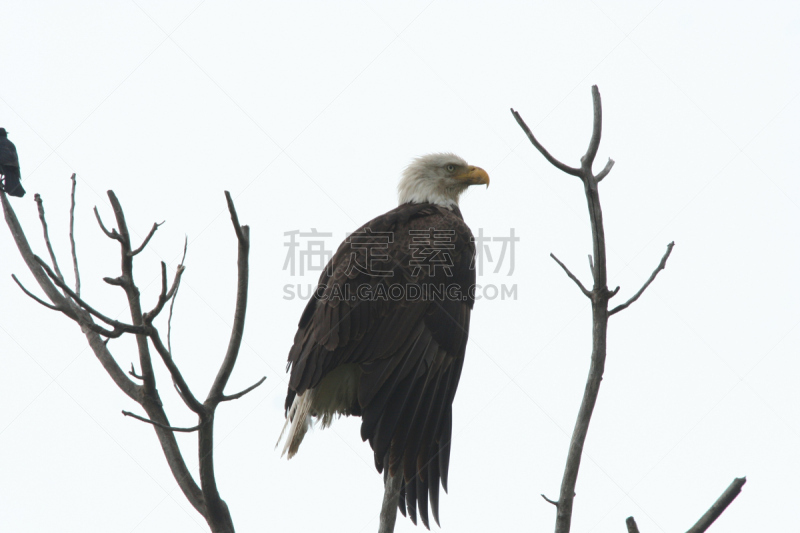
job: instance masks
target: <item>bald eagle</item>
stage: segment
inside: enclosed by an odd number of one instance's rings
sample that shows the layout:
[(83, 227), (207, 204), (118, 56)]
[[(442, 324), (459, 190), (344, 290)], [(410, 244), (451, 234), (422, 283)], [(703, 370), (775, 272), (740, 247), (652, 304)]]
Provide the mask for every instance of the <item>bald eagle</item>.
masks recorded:
[(296, 452), (314, 417), (326, 428), (337, 415), (362, 416), (361, 438), (370, 442), (377, 471), (404, 476), (397, 507), (416, 524), (417, 509), (424, 525), (428, 528), (428, 494), (434, 519), (438, 522), (439, 482), (447, 490), (452, 420), (452, 405), (462, 369), (474, 299), (475, 271), (473, 267), (475, 248), (471, 233), (458, 208), (459, 197), (470, 185), (490, 183), (488, 173), (453, 154), (432, 154), (416, 158), (404, 171), (398, 186), (400, 206), (364, 224), (342, 243), (319, 278), (318, 287), (302, 314), (286, 368), (291, 372), (285, 406), (287, 438), (283, 451), (290, 459)]

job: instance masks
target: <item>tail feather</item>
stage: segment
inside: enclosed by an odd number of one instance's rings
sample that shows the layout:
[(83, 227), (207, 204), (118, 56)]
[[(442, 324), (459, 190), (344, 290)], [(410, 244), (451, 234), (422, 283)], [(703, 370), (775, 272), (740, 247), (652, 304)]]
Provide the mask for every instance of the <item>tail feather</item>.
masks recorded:
[(312, 388), (302, 394), (295, 397), (291, 406), (285, 423), (275, 447), (279, 445), (287, 428), (289, 429), (281, 456), (288, 454), (289, 460), (296, 454), (303, 439), (306, 433), (312, 424), (310, 414), (315, 392)]

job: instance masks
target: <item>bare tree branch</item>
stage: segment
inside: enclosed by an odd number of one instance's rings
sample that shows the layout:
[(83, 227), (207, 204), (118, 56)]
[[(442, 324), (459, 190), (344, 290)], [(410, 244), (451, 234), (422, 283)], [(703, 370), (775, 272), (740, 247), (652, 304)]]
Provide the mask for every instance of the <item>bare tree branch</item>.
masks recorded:
[(250, 392), (262, 384), (266, 379), (266, 375), (259, 380), (259, 381), (247, 388), (239, 392), (232, 395), (223, 395), (220, 401), (229, 401), (238, 399)]
[(547, 502), (557, 507), (558, 507), (558, 502), (551, 499), (546, 496), (544, 495), (546, 494), (541, 494), (541, 497)]
[(42, 227), (44, 239), (56, 274), (58, 278), (63, 281), (63, 276), (59, 268), (57, 261), (50, 239), (41, 196), (37, 192), (34, 196), (35, 201), (37, 204), (38, 212)]
[(5, 194), (0, 194), (0, 198), (3, 206), (5, 219), (24, 261), (47, 297), (58, 307), (62, 309), (66, 306), (66, 298), (57, 289), (40, 265), (36, 260), (12, 207), (10, 205)]
[(223, 396), (223, 392), (235, 364), (241, 342), (244, 327), (246, 310), (249, 273), (249, 227), (240, 225), (236, 211), (229, 192), (225, 190), (225, 194), (238, 243), (238, 270), (237, 297), (232, 330), (226, 355), (208, 394), (207, 401), (218, 401)]
[(601, 172), (597, 174), (595, 178), (598, 183), (604, 178), (605, 178), (613, 167), (616, 162), (612, 159), (610, 157), (605, 167), (601, 171)]
[(225, 191), (225, 196), (229, 211), (237, 238), (240, 243), (244, 240), (247, 240), (242, 231), (242, 227), (239, 222), (237, 214), (229, 191)]
[(120, 241), (120, 237), (116, 230), (109, 231), (103, 223), (98, 210), (96, 206), (94, 208), (94, 213), (97, 221), (101, 229), (106, 236), (112, 239)]
[(140, 380), (143, 378), (135, 372), (135, 369), (133, 363), (131, 363), (131, 368), (128, 374), (135, 378), (139, 379)]
[(63, 280), (58, 278), (56, 275), (42, 259), (35, 255), (35, 258), (55, 284), (63, 290), (68, 295), (72, 298), (84, 309), (94, 316), (113, 327), (117, 331), (122, 332), (144, 334), (146, 330), (141, 326), (136, 326), (128, 324), (109, 318), (95, 309), (81, 298), (73, 291), (69, 287)]
[(227, 505), (219, 494), (215, 476), (213, 455), (214, 449), (213, 439), (214, 413), (216, 406), (224, 399), (224, 390), (234, 367), (241, 344), (246, 314), (249, 271), (249, 227), (240, 225), (230, 192), (224, 191), (238, 243), (238, 255), (237, 266), (238, 274), (236, 303), (232, 330), (227, 350), (220, 368), (203, 405), (207, 410), (205, 424), (200, 429), (198, 438), (200, 478), (202, 491), (205, 497), (206, 507), (206, 518), (212, 529), (227, 532), (233, 532), (233, 526)]
[(561, 267), (569, 277), (573, 280), (583, 293), (586, 296), (591, 299), (592, 297), (592, 293), (586, 289), (577, 277), (552, 253), (550, 255)]
[[(172, 298), (170, 302), (170, 307), (168, 319), (167, 324), (168, 329), (167, 336), (167, 347), (170, 354), (172, 354), (171, 341), (171, 323), (175, 301), (176, 299), (180, 284), (180, 279), (178, 279), (178, 282), (175, 287), (175, 291)], [(179, 266), (183, 266), (185, 262), (188, 244), (188, 236), (185, 236), (183, 255)]]
[(168, 370), (176, 387), (182, 398), (188, 407), (197, 414), (205, 416), (207, 412), (206, 408), (196, 398), (191, 391), (188, 385), (173, 359), (171, 353), (164, 346), (160, 338), (158, 331), (154, 328), (150, 328), (150, 339)]
[(569, 167), (552, 156), (539, 142), (534, 136), (530, 129), (517, 111), (512, 108), (511, 110), (512, 114), (531, 142), (548, 161), (557, 168), (564, 172), (581, 178), (581, 170), (577, 168)]
[(673, 241), (668, 244), (667, 249), (660, 262), (649, 278), (636, 294), (633, 296), (626, 302), (614, 308), (609, 312), (609, 316), (625, 309), (638, 299), (646, 289), (654, 280), (659, 272), (665, 269), (667, 259), (669, 258), (675, 243)]
[(697, 523), (688, 530), (687, 533), (704, 533), (711, 525), (722, 513), (738, 495), (741, 491), (743, 486), (746, 482), (746, 477), (736, 478), (734, 480), (705, 514), (699, 519)]
[(639, 530), (637, 525), (633, 517), (631, 516), (626, 519), (626, 525), (628, 533), (639, 533)]
[(146, 237), (140, 246), (134, 250), (129, 253), (131, 257), (135, 256), (140, 253), (144, 249), (151, 239), (155, 233), (159, 226), (164, 224), (164, 222), (160, 223), (154, 223), (151, 229)]
[(162, 260), (161, 264), (162, 270), (162, 289), (155, 307), (151, 311), (147, 312), (143, 315), (145, 322), (151, 323), (162, 310), (167, 301), (171, 299), (175, 293), (179, 284), (181, 276), (185, 269), (184, 265), (178, 265), (172, 285), (168, 292), (166, 286), (166, 265)]
[(77, 310), (72, 308), (68, 299), (61, 294), (46, 273), (32, 251), (25, 235), (13, 210), (4, 194), (0, 194), (0, 201), (3, 205), (4, 217), (22, 257), (31, 273), (48, 298), (64, 313), (79, 324), (96, 356), (106, 371), (118, 387), (129, 397), (135, 400), (138, 398), (140, 386), (129, 379), (110, 354), (105, 343), (92, 328), (93, 324), (87, 312), (84, 317)]
[(63, 311), (60, 307), (46, 302), (39, 298), (24, 287), (14, 274), (12, 274), (12, 278), (24, 293), (37, 302), (42, 305), (50, 309), (57, 311)]
[(582, 400), (570, 443), (557, 505), (556, 533), (568, 533), (570, 529), (575, 489), (582, 453), (594, 407), (598, 396), (605, 365), (608, 316), (608, 299), (617, 293), (608, 291), (605, 239), (598, 187), (599, 181), (608, 174), (614, 162), (610, 160), (597, 177), (592, 173), (592, 166), (598, 150), (602, 131), (602, 109), (600, 96), (597, 86), (592, 86), (594, 116), (592, 134), (587, 152), (581, 157), (581, 167), (577, 170), (554, 159), (535, 138), (518, 113), (512, 110), (514, 117), (533, 144), (551, 164), (568, 174), (578, 176), (583, 182), (591, 226), (593, 249), (589, 257), (594, 284), (589, 292), (570, 271), (552, 253), (551, 255), (592, 301), (593, 333), (591, 364)]
[(591, 174), (593, 165), (601, 139), (602, 131), (602, 106), (599, 91), (596, 85), (592, 85), (593, 111), (594, 115), (593, 120), (593, 130), (589, 146), (585, 155), (581, 159), (583, 174)]
[[(98, 335), (119, 336), (123, 331), (110, 332), (95, 324), (89, 311), (79, 306), (83, 300), (76, 298), (71, 299), (60, 293), (53, 279), (59, 279), (52, 271), (48, 273), (40, 260), (33, 254), (18, 220), (4, 194), (0, 194), (6, 221), (24, 261), (44, 292), (57, 308), (79, 324), (94, 353), (116, 385), (129, 397), (141, 405), (152, 422), (166, 459), (172, 473), (183, 493), (195, 509), (205, 517), (208, 513), (205, 502), (205, 496), (191, 475), (182, 456), (173, 431), (164, 428), (170, 427), (153, 382), (152, 388), (147, 389), (148, 372), (142, 372), (143, 385), (137, 384), (122, 370), (108, 350), (107, 342)], [(138, 291), (133, 282), (131, 260), (122, 253), (122, 275), (115, 279), (106, 277), (106, 281), (124, 288), (128, 297), (131, 313), (135, 327), (144, 326), (141, 317), (141, 307), (138, 301)], [(125, 231), (121, 235), (115, 230), (109, 231), (104, 227), (96, 209), (95, 214), (99, 224), (106, 235), (121, 243), (123, 252), (130, 250), (129, 240), (119, 204), (112, 192), (110, 196), (120, 227)], [(141, 359), (149, 362), (145, 334), (137, 334)], [(226, 529), (212, 527), (212, 531), (233, 531), (232, 525)], [(70, 290), (73, 297), (78, 295)], [(144, 351), (141, 340), (145, 341)]]
[(76, 175), (74, 172), (71, 176), (72, 185), (71, 192), (69, 236), (71, 245), (71, 253), (73, 262), (75, 281), (75, 293), (80, 296), (80, 279), (74, 234), (74, 222), (75, 220), (74, 213), (76, 202)]
[(401, 489), (403, 485), (403, 474), (400, 470), (392, 477), (387, 463), (385, 467), (385, 487), (380, 516), (379, 530), (378, 533), (393, 533), (395, 525), (398, 507), (398, 500)]
[(135, 414), (128, 411), (123, 410), (122, 414), (136, 419), (147, 423), (168, 431), (177, 432), (193, 432), (199, 430), (202, 424), (197, 425), (189, 428), (184, 428), (176, 427), (165, 425)]
[[(107, 193), (117, 224), (116, 232), (118, 233), (121, 251), (121, 286), (125, 292), (131, 316), (132, 326), (145, 326), (139, 291), (134, 282), (133, 269), (133, 257), (131, 253), (131, 241), (123, 209), (114, 192), (110, 190)], [(155, 383), (155, 378), (146, 335), (142, 333), (136, 333), (136, 341), (139, 354), (141, 374), (143, 379), (144, 394), (154, 399), (158, 398)]]

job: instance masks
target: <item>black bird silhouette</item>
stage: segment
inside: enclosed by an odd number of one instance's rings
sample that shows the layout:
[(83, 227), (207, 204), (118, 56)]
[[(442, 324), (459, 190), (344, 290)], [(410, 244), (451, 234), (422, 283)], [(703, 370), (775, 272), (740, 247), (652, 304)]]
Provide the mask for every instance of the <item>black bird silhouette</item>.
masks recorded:
[(0, 173), (3, 177), (2, 184), (2, 189), (8, 194), (12, 196), (23, 197), (26, 192), (22, 186), (20, 180), (20, 172), (19, 161), (15, 145), (7, 138), (7, 132), (4, 128), (0, 128)]

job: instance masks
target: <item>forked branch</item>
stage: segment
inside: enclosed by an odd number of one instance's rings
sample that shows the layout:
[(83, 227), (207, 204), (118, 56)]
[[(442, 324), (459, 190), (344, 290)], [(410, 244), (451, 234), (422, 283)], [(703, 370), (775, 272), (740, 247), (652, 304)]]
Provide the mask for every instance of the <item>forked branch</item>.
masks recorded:
[(581, 177), (581, 169), (571, 167), (558, 160), (547, 151), (544, 147), (535, 137), (530, 129), (524, 121), (519, 113), (512, 108), (511, 110), (512, 114), (531, 142), (537, 149), (552, 165), (566, 173), (574, 176)]
[[(213, 459), (213, 426), (216, 408), (220, 402), (237, 400), (264, 383), (265, 377), (242, 391), (227, 396), (223, 392), (234, 368), (241, 344), (246, 314), (248, 282), (249, 227), (240, 225), (231, 196), (226, 191), (226, 198), (238, 243), (238, 266), (237, 299), (230, 341), (208, 396), (203, 404), (196, 398), (173, 358), (170, 348), (165, 347), (153, 322), (169, 301), (174, 302), (185, 267), (182, 260), (169, 285), (165, 264), (161, 262), (161, 289), (155, 306), (148, 312), (142, 312), (139, 290), (134, 281), (133, 260), (151, 240), (160, 224), (154, 224), (138, 248), (132, 250), (130, 236), (122, 207), (112, 190), (108, 195), (118, 226), (110, 230), (104, 225), (97, 208), (93, 210), (99, 226), (106, 236), (120, 243), (121, 275), (103, 278), (106, 283), (122, 288), (127, 296), (131, 317), (130, 324), (113, 319), (98, 310), (80, 296), (80, 282), (74, 232), (75, 178), (73, 174), (69, 234), (76, 283), (74, 291), (67, 285), (61, 273), (51, 244), (41, 198), (37, 195), (38, 210), (53, 268), (34, 254), (4, 193), (0, 193), (6, 221), (28, 268), (52, 303), (48, 303), (25, 288), (17, 278), (12, 276), (25, 294), (49, 309), (60, 311), (80, 325), (94, 352), (116, 384), (146, 411), (146, 417), (127, 411), (122, 413), (153, 426), (172, 473), (187, 499), (205, 519), (214, 533), (233, 533), (234, 527), (228, 508), (217, 489)], [(175, 427), (169, 423), (157, 390), (150, 354), (149, 342), (153, 345), (169, 372), (176, 389), (185, 403), (198, 416), (198, 424), (191, 427)], [(135, 334), (138, 348), (141, 373), (136, 372), (133, 365), (126, 375), (108, 351), (107, 341), (98, 336), (117, 337), (125, 333)], [(187, 467), (175, 437), (175, 432), (198, 432), (200, 475), (199, 486)], [(109, 330), (94, 322), (93, 317), (113, 328)], [(137, 384), (131, 378), (142, 381)]]
[(226, 355), (209, 392), (207, 401), (218, 402), (223, 396), (224, 389), (229, 379), (237, 358), (241, 343), (245, 320), (249, 275), (249, 227), (240, 225), (233, 201), (229, 192), (225, 191), (226, 198), (232, 222), (238, 243), (238, 259), (237, 296), (232, 330)]
[(106, 228), (99, 214), (97, 207), (94, 207), (93, 211), (97, 220), (98, 224), (105, 235), (111, 239), (116, 240), (120, 240), (120, 237), (116, 230), (110, 231)]
[(575, 489), (584, 445), (603, 374), (606, 355), (607, 326), (609, 315), (625, 308), (635, 301), (652, 281), (659, 270), (663, 269), (673, 244), (669, 248), (659, 267), (640, 291), (630, 300), (609, 313), (608, 302), (619, 290), (609, 291), (607, 284), (606, 248), (598, 187), (599, 182), (608, 175), (614, 164), (610, 158), (604, 168), (595, 176), (592, 169), (599, 148), (602, 131), (602, 108), (600, 94), (596, 86), (592, 86), (593, 110), (593, 127), (589, 145), (584, 155), (580, 158), (581, 164), (579, 168), (569, 166), (555, 159), (535, 137), (518, 112), (511, 110), (513, 116), (533, 145), (552, 165), (566, 173), (581, 178), (588, 207), (592, 235), (593, 249), (589, 257), (593, 280), (592, 290), (585, 288), (578, 278), (552, 253), (551, 256), (592, 302), (593, 332), (591, 364), (582, 400), (570, 443), (558, 500), (545, 499), (557, 507), (556, 533), (567, 533), (570, 529)]

